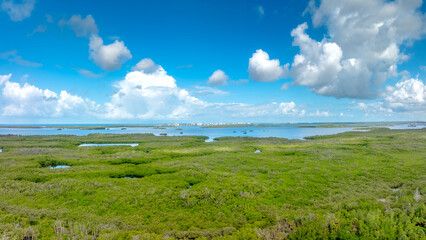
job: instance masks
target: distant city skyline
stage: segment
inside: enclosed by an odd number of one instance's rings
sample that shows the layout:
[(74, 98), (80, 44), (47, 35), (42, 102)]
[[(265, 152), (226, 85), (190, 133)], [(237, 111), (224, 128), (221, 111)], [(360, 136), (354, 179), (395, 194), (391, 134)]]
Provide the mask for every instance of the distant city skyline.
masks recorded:
[(0, 27), (2, 34), (0, 41), (0, 124), (98, 124), (244, 123), (419, 121), (426, 120), (426, 39), (426, 7), (421, 0), (397, 1), (374, 0), (366, 1), (313, 0), (265, 1), (194, 1), (122, 1), (118, 2), (96, 1), (0, 0)]

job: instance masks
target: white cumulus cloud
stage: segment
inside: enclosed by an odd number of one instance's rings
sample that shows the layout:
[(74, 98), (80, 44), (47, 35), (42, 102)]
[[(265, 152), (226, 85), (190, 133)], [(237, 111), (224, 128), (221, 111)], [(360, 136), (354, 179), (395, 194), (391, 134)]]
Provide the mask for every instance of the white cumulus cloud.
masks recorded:
[(47, 117), (62, 117), (68, 115), (75, 115), (73, 116), (92, 111), (96, 111), (97, 105), (93, 102), (87, 99), (77, 96), (69, 94), (67, 91), (62, 91), (58, 94), (48, 89), (41, 89), (35, 86), (26, 83), (22, 85), (16, 82), (10, 82), (11, 74), (0, 76), (0, 83), (2, 102), (3, 103), (1, 115), (4, 116), (24, 116)]
[(24, 0), (20, 3), (15, 3), (15, 1), (13, 0), (3, 0), (2, 4), (1, 5), (1, 9), (7, 13), (12, 21), (18, 22), (30, 17), (35, 5), (35, 0)]
[(127, 61), (132, 58), (130, 51), (125, 45), (123, 41), (116, 39), (113, 43), (105, 45), (103, 40), (98, 34), (98, 28), (93, 17), (91, 15), (87, 15), (84, 19), (79, 15), (74, 15), (68, 20), (61, 20), (59, 23), (60, 26), (67, 26), (71, 27), (74, 31), (77, 37), (82, 37), (89, 38), (89, 58), (93, 60), (96, 65), (102, 69), (108, 71), (112, 71), (120, 69), (123, 63)]
[(383, 95), (384, 102), (384, 106), (393, 110), (394, 111), (426, 111), (426, 85), (422, 80), (410, 78), (412, 79), (402, 80), (395, 85), (394, 87), (388, 86), (385, 91)]
[(298, 113), (298, 109), (296, 108), (296, 104), (293, 102), (291, 102), (287, 103), (283, 102), (279, 104), (279, 108), (284, 115), (291, 114), (296, 114)]
[(410, 78), (399, 81), (393, 86), (387, 86), (385, 90), (381, 94), (381, 98), (379, 101), (367, 103), (361, 102), (357, 103), (359, 109), (369, 115), (383, 116), (380, 114), (384, 114), (388, 117), (395, 116), (410, 116), (418, 120), (426, 116), (426, 84), (422, 80), (415, 78)]
[(229, 76), (225, 74), (226, 73), (219, 69), (214, 72), (213, 73), (209, 78), (208, 82), (207, 83), (213, 86), (223, 86), (228, 84), (227, 81), (229, 78)]
[(194, 94), (200, 96), (208, 94), (222, 95), (227, 93), (219, 90), (208, 87), (196, 87), (197, 90), (189, 92), (186, 90), (178, 87), (175, 79), (171, 76), (160, 66), (152, 63), (157, 66), (156, 71), (149, 73), (145, 72), (145, 68), (128, 73), (124, 79), (114, 84), (116, 90), (110, 101), (105, 104), (103, 110), (98, 114), (99, 118), (108, 119), (129, 119), (152, 120), (188, 120), (201, 119), (215, 121), (220, 121), (224, 118), (229, 119), (238, 119), (264, 117), (270, 118), (291, 117), (301, 117), (305, 115), (305, 110), (301, 109), (293, 102), (255, 104), (233, 103), (211, 103), (203, 101), (191, 95)]
[(3, 116), (18, 117), (29, 117), (56, 118), (71, 116), (90, 116), (86, 119), (132, 120), (165, 121), (178, 120), (193, 122), (198, 121), (220, 122), (224, 120), (229, 121), (240, 121), (244, 119), (252, 119), (257, 120), (261, 118), (266, 121), (303, 118), (309, 114), (294, 102), (276, 102), (257, 104), (233, 103), (210, 103), (199, 99), (193, 96), (210, 94), (221, 95), (227, 93), (211, 87), (196, 87), (196, 91), (190, 92), (177, 86), (175, 79), (166, 72), (159, 64), (157, 70), (147, 74), (144, 69), (127, 73), (123, 80), (116, 82), (113, 86), (116, 90), (109, 100), (102, 105), (65, 91), (57, 93), (48, 89), (42, 89), (27, 83), (23, 85), (10, 81), (11, 75), (0, 75), (0, 103), (0, 111)]
[(327, 96), (354, 98), (373, 98), (378, 96), (380, 88), (388, 78), (397, 76), (397, 65), (403, 61), (407, 60), (407, 56), (400, 51), (401, 45), (421, 37), (425, 32), (424, 22), (425, 16), (417, 9), (421, 6), (422, 0), (398, 1), (386, 1), (380, 0), (358, 1), (322, 0), (319, 7), (315, 9), (314, 4), (310, 4), (313, 22), (314, 26), (326, 26), (328, 31), (328, 37), (319, 42), (310, 38), (306, 31), (307, 27), (306, 23), (300, 25), (290, 33), (294, 38), (293, 45), (300, 47), (300, 53), (294, 57), (290, 74), (294, 79), (294, 84), (307, 86), (315, 93)]
[(260, 49), (258, 49), (252, 56), (249, 60), (249, 65), (248, 69), (250, 78), (255, 81), (268, 82), (272, 82), (277, 80), (283, 77), (283, 75), (288, 67), (288, 65), (284, 66), (280, 66), (280, 63), (278, 59), (270, 59), (268, 53), (267, 53)]
[(134, 71), (127, 74), (124, 80), (118, 82), (113, 86), (117, 89), (115, 94), (112, 96), (111, 101), (105, 104), (105, 111), (102, 117), (116, 119), (148, 119), (152, 120), (171, 119), (177, 119), (186, 118), (191, 115), (193, 110), (204, 105), (204, 102), (190, 95), (185, 89), (181, 89), (177, 87), (175, 79), (167, 74), (167, 72), (160, 66), (155, 72), (149, 73), (145, 73), (143, 69), (140, 71)]

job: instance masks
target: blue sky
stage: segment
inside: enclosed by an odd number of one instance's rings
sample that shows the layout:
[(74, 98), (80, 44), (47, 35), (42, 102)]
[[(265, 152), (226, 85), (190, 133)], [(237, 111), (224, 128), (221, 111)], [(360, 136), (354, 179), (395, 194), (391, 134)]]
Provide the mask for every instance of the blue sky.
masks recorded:
[(425, 4), (418, 0), (392, 1), (377, 0), (365, 1), (343, 1), (333, 0), (311, 1), (125, 1), (111, 3), (106, 1), (89, 1), (1, 0), (0, 18), (0, 123), (137, 123), (200, 122), (302, 122), (426, 120), (426, 75)]

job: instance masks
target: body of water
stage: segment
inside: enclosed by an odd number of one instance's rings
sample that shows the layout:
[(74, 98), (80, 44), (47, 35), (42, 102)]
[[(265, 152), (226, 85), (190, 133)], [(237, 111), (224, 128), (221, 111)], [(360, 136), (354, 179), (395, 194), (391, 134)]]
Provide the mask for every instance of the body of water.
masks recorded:
[(58, 166), (47, 167), (50, 169), (59, 169), (68, 168), (71, 166), (65, 165), (56, 165)]
[(105, 144), (82, 144), (78, 146), (81, 147), (90, 147), (107, 146), (128, 146), (135, 147), (139, 145), (138, 143), (109, 143)]
[[(284, 126), (274, 127), (235, 127), (213, 128), (203, 128), (199, 126), (190, 126), (168, 127), (162, 129), (151, 127), (138, 127), (116, 128), (112, 127), (107, 129), (97, 130), (83, 130), (75, 128), (63, 128), (59, 129), (50, 127), (36, 128), (2, 128), (0, 125), (0, 135), (6, 135), (10, 134), (15, 135), (74, 135), (81, 136), (98, 133), (99, 134), (123, 134), (146, 133), (150, 133), (159, 136), (206, 136), (210, 138), (206, 141), (213, 141), (214, 138), (223, 137), (274, 137), (292, 139), (302, 139), (307, 136), (324, 135), (328, 135), (351, 131), (357, 131), (356, 127), (327, 128), (315, 127), (317, 128), (305, 127)], [(410, 124), (403, 124), (388, 127), (392, 129), (417, 129), (426, 127), (424, 124), (408, 125)]]

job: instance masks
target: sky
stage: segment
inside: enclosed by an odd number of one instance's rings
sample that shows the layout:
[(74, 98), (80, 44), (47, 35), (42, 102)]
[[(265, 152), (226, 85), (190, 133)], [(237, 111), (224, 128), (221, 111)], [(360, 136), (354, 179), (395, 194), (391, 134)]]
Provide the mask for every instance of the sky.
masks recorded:
[(426, 7), (421, 0), (371, 0), (367, 1), (351, 0), (286, 0), (216, 0), (100, 1), (0, 0), (0, 124), (113, 123), (147, 124), (152, 123), (238, 122), (253, 123), (322, 122), (393, 121), (426, 121), (426, 116)]

